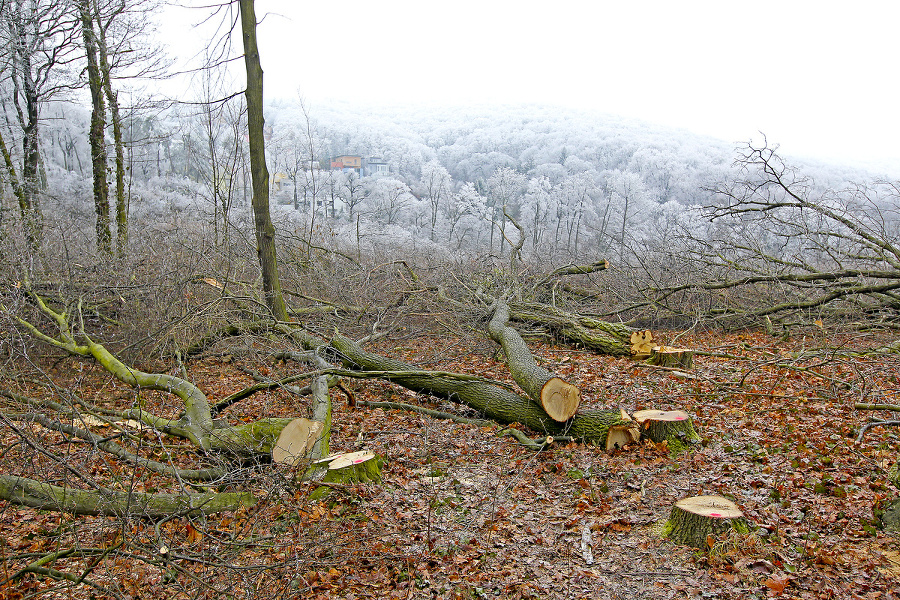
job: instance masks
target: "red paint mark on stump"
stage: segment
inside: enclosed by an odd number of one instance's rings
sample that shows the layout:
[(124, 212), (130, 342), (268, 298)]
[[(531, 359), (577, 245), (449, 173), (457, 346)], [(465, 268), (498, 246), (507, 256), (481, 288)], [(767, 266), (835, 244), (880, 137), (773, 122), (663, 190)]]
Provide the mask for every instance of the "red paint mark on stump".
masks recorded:
[(681, 416), (679, 416), (675, 418), (677, 419), (675, 420), (685, 420), (685, 417)]
[(722, 517), (722, 514), (718, 513), (710, 513), (710, 516), (713, 517)]

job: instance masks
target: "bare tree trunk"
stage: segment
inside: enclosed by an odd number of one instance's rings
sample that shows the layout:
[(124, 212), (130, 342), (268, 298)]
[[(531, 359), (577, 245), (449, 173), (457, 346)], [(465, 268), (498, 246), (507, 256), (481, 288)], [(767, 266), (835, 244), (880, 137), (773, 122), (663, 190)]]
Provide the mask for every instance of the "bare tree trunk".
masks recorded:
[(267, 305), (277, 320), (285, 322), (289, 319), (281, 288), (277, 264), (275, 240), (275, 231), (269, 211), (268, 171), (265, 162), (265, 149), (263, 103), (263, 76), (257, 44), (254, 0), (240, 0), (239, 2), (247, 79), (246, 97), (247, 101), (251, 170), (253, 193), (252, 203), (265, 298)]
[(106, 177), (105, 112), (102, 79), (98, 63), (98, 47), (93, 20), (88, 0), (79, 0), (78, 4), (87, 61), (88, 80), (92, 104), (89, 139), (91, 150), (93, 177), (93, 192), (96, 216), (96, 239), (98, 251), (105, 255), (112, 255), (112, 239), (109, 208), (108, 185)]
[(97, 38), (99, 54), (99, 65), (102, 71), (103, 83), (113, 129), (113, 139), (115, 154), (115, 202), (117, 245), (117, 252), (120, 257), (125, 255), (128, 238), (128, 204), (125, 192), (125, 162), (122, 126), (117, 94), (112, 87), (112, 80), (104, 27), (98, 22), (98, 34)]

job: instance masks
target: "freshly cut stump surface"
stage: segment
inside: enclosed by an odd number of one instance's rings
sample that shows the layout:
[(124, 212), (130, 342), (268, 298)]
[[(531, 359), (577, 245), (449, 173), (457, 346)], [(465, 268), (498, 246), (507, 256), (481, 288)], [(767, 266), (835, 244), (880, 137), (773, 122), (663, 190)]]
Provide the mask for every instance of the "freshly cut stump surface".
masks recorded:
[(720, 496), (696, 496), (680, 500), (673, 507), (666, 528), (666, 536), (676, 543), (704, 549), (710, 548), (712, 540), (726, 532), (733, 530), (739, 533), (747, 533), (747, 527), (742, 513), (734, 502)]

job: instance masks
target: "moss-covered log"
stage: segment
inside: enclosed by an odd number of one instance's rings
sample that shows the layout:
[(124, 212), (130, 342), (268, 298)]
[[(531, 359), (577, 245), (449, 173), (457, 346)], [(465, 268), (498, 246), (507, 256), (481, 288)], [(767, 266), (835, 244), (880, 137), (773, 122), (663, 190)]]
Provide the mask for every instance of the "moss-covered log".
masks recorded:
[[(364, 370), (392, 372), (384, 378), (416, 392), (425, 393), (470, 406), (489, 418), (503, 424), (518, 422), (536, 432), (554, 435), (567, 435), (580, 440), (604, 444), (609, 427), (623, 424), (620, 409), (582, 411), (565, 423), (559, 423), (550, 418), (538, 404), (529, 398), (518, 395), (505, 388), (480, 380), (468, 381), (455, 378), (424, 374), (413, 366), (398, 360), (367, 352), (344, 336), (335, 335), (330, 343), (340, 354), (348, 367)], [(403, 375), (404, 371), (415, 371), (414, 375)]]
[(630, 337), (634, 329), (619, 323), (614, 323), (570, 313), (549, 305), (537, 303), (511, 302), (509, 306), (511, 319), (523, 322), (536, 323), (545, 327), (556, 336), (568, 342), (577, 344), (598, 353), (614, 356), (629, 356), (631, 352)]
[(567, 421), (575, 414), (580, 403), (581, 395), (580, 390), (574, 385), (560, 378), (538, 365), (528, 347), (514, 328), (507, 326), (509, 318), (509, 308), (505, 301), (497, 301), (493, 316), (488, 325), (489, 334), (503, 349), (509, 371), (513, 378), (532, 400), (538, 402), (551, 418), (559, 422)]
[(102, 488), (95, 490), (84, 490), (57, 486), (22, 477), (0, 475), (0, 498), (9, 502), (35, 508), (76, 514), (118, 516), (126, 515), (155, 518), (177, 515), (210, 514), (225, 511), (232, 511), (253, 505), (256, 499), (249, 493), (154, 494), (135, 492), (126, 492)]
[(226, 452), (242, 456), (249, 456), (261, 454), (271, 454), (283, 429), (295, 419), (290, 417), (288, 418), (266, 418), (253, 422), (236, 426), (229, 426), (218, 428), (212, 431), (209, 437), (211, 450)]

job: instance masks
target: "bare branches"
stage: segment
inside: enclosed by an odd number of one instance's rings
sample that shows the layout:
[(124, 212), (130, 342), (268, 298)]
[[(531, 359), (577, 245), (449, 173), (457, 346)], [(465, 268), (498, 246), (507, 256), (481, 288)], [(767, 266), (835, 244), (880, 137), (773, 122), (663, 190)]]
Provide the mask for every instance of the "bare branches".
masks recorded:
[(894, 318), (900, 299), (896, 292), (900, 284), (900, 217), (896, 210), (898, 187), (882, 181), (838, 191), (825, 188), (786, 165), (772, 147), (748, 145), (738, 157), (739, 177), (713, 189), (720, 202), (699, 211), (709, 224), (705, 231), (687, 233), (685, 264), (694, 264), (698, 277), (674, 286), (647, 288), (645, 294), (658, 306), (683, 304), (689, 294), (704, 293), (707, 305), (702, 311), (717, 318), (741, 318), (742, 322), (768, 316), (783, 323), (792, 317), (808, 323), (823, 316), (844, 319)]

